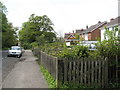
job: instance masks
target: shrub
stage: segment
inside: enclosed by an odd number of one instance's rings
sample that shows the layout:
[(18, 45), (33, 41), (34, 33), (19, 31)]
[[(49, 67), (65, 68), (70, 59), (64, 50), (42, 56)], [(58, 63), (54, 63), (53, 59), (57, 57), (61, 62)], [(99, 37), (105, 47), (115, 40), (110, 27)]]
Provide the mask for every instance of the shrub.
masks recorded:
[(89, 56), (88, 50), (88, 47), (82, 46), (75, 46), (71, 48), (65, 48), (59, 53), (58, 57), (65, 58), (79, 58), (84, 57), (82, 58), (87, 57)]

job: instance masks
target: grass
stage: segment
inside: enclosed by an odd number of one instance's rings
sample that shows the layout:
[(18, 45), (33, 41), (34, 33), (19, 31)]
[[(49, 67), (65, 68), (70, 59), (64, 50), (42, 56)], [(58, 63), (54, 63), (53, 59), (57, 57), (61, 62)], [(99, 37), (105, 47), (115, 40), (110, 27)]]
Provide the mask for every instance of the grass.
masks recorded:
[[(46, 80), (48, 84), (49, 88), (57, 88), (57, 82), (56, 81), (51, 75), (45, 67), (40, 64), (39, 59), (36, 59), (37, 62), (40, 66), (40, 70), (43, 74), (43, 75)], [(93, 87), (91, 87), (87, 86), (78, 84), (73, 82), (64, 82), (64, 83), (59, 85), (59, 88), (64, 89), (73, 89), (71, 88), (76, 89), (74, 88), (78, 89), (77, 88), (82, 90), (86, 89), (90, 89), (94, 88), (95, 90), (100, 87), (95, 86)]]
[[(57, 88), (57, 84), (56, 81), (51, 75), (48, 71), (49, 70), (45, 69), (42, 65), (40, 65), (40, 69), (44, 76), (44, 77), (46, 80), (48, 84), (49, 88)], [(60, 85), (59, 88), (63, 89), (67, 88), (65, 89), (69, 89), (72, 88), (70, 89), (74, 88), (72, 89), (78, 88), (82, 90), (86, 89), (90, 89), (94, 88), (96, 90), (100, 88), (96, 86), (94, 87), (90, 87), (78, 84), (74, 83), (70, 82), (72, 83), (64, 82), (64, 84)]]
[(46, 80), (48, 84), (49, 88), (57, 88), (56, 85), (56, 81), (50, 74), (47, 69), (46, 69), (41, 65), (40, 64), (40, 69), (44, 76), (44, 77)]

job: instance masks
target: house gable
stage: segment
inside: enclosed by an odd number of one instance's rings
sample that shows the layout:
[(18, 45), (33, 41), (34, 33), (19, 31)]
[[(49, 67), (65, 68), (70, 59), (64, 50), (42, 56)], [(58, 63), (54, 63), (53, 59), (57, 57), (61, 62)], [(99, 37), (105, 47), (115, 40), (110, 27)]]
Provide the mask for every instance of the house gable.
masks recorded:
[(67, 39), (75, 39), (75, 38), (72, 34), (70, 35), (69, 35)]

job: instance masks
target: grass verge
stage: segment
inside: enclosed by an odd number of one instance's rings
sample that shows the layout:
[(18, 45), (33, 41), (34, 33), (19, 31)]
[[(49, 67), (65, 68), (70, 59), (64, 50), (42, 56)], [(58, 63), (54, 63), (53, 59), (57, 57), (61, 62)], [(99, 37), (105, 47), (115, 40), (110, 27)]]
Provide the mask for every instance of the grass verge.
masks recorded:
[(40, 64), (40, 69), (44, 76), (44, 77), (46, 80), (48, 84), (49, 88), (56, 88), (56, 81), (50, 74), (47, 69), (46, 69), (41, 65)]

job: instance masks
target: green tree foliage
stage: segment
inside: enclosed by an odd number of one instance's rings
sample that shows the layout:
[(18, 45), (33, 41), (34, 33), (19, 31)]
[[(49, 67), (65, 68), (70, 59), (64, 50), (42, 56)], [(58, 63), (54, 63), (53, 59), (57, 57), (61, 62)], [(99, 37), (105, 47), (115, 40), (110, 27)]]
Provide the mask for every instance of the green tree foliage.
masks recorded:
[(41, 16), (35, 16), (35, 14), (32, 14), (27, 22), (23, 23), (22, 28), (23, 29), (19, 31), (19, 37), (21, 44), (24, 48), (31, 48), (32, 45), (33, 47), (38, 45), (41, 46), (39, 45), (44, 45), (46, 43), (52, 43), (56, 38), (56, 36), (53, 29), (53, 24), (51, 20), (45, 15)]
[(5, 47), (10, 47), (12, 45), (16, 45), (17, 43), (17, 39), (16, 41), (17, 36), (12, 25), (12, 24), (9, 23), (7, 28), (9, 29), (5, 32), (2, 32), (2, 45), (3, 49)]
[(2, 48), (7, 48), (11, 46), (12, 45), (16, 45), (17, 41), (17, 36), (13, 26), (12, 27), (12, 23), (9, 23), (6, 16), (7, 9), (0, 1), (0, 17), (1, 15), (0, 22), (0, 31), (2, 34), (1, 39), (2, 37)]
[(80, 57), (84, 58), (89, 56), (88, 49), (88, 47), (83, 46), (79, 45), (81, 46), (74, 46), (73, 48), (69, 49), (70, 48), (65, 48), (59, 53), (58, 57), (67, 58), (82, 58)]
[(75, 34), (75, 38), (78, 39), (79, 39), (79, 34)]
[(61, 42), (59, 41), (57, 42), (46, 44), (45, 45), (40, 47), (40, 50), (47, 53), (47, 54), (51, 54), (50, 55), (62, 58), (82, 58), (80, 57), (84, 58), (89, 56), (89, 55), (88, 51), (89, 53), (88, 47), (80, 45), (78, 46), (74, 46), (70, 48), (66, 47), (65, 42)]
[(119, 37), (120, 31), (117, 25), (114, 29), (115, 30), (110, 30), (106, 28), (105, 27), (106, 30), (104, 34), (105, 36), (105, 40), (101, 42), (101, 41), (97, 44), (98, 48), (97, 46), (98, 50), (98, 51), (101, 56), (108, 57), (115, 57), (116, 55), (120, 56), (119, 51), (120, 53), (120, 44)]

